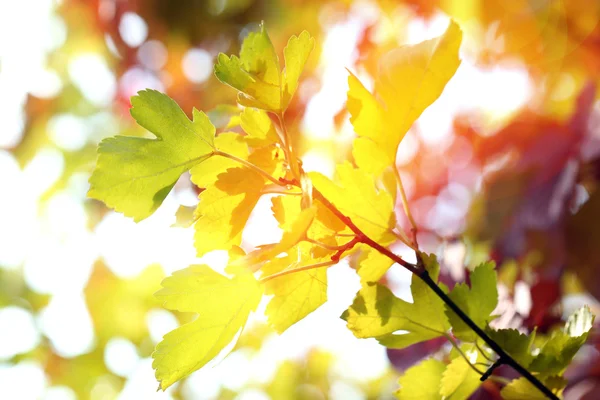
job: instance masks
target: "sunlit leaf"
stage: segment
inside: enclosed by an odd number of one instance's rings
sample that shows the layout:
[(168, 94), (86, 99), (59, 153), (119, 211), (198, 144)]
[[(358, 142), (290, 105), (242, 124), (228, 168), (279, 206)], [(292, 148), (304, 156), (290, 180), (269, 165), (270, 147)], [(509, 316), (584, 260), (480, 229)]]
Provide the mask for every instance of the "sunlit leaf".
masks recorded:
[[(217, 156), (212, 157), (197, 165), (191, 168), (190, 172), (192, 182), (197, 186), (201, 188), (205, 188), (213, 184), (217, 180), (217, 176), (228, 169), (241, 166), (239, 163), (226, 157)], [(231, 132), (225, 132), (218, 135), (214, 140), (215, 145), (219, 150), (245, 160), (248, 159), (249, 152), (248, 147), (241, 135)]]
[(480, 376), (469, 364), (473, 364), (477, 362), (482, 362), (486, 360), (475, 350), (469, 350), (463, 345), (463, 351), (469, 359), (469, 363), (461, 356), (456, 356), (446, 368), (442, 376), (440, 393), (446, 399), (453, 399), (457, 400), (466, 399), (481, 385)]
[(264, 185), (264, 178), (249, 168), (232, 168), (219, 175), (215, 184), (210, 186), (200, 194), (200, 201), (196, 210), (197, 219), (194, 225), (195, 229), (194, 241), (198, 257), (210, 251), (219, 249), (228, 250), (233, 246), (241, 244), (241, 234), (251, 213), (259, 199)]
[(370, 247), (364, 246), (362, 251), (356, 262), (357, 266), (357, 272), (363, 282), (375, 282), (379, 280), (393, 264), (393, 260)]
[(284, 52), (286, 65), (283, 74), (280, 69), (279, 60), (263, 24), (262, 23), (259, 32), (251, 32), (244, 40), (239, 58), (235, 56), (229, 57), (222, 53), (217, 58), (217, 63), (215, 67), (215, 74), (220, 81), (231, 86), (240, 91), (238, 95), (238, 102), (243, 106), (258, 108), (279, 113), (283, 113), (287, 107), (298, 85), (298, 80), (308, 57), (314, 46), (314, 39), (305, 31), (298, 37), (292, 35)]
[(156, 371), (156, 377), (160, 384), (163, 391), (177, 381), (203, 366), (220, 353), (223, 348), (232, 341), (245, 324), (250, 312), (257, 307), (263, 292), (262, 286), (249, 274), (239, 275), (232, 279), (227, 278), (215, 272), (207, 266), (193, 266), (179, 271), (163, 281), (163, 288), (155, 295), (163, 301), (166, 308), (179, 311), (199, 313), (197, 319), (176, 329), (165, 335), (153, 354), (153, 367)]
[(395, 238), (392, 231), (395, 226), (395, 217), (391, 195), (384, 191), (378, 191), (371, 175), (360, 169), (355, 169), (349, 163), (337, 165), (335, 183), (320, 173), (308, 173), (314, 187), (318, 190), (341, 211), (346, 215), (369, 237), (384, 244), (390, 244)]
[(594, 320), (594, 316), (588, 307), (584, 306), (572, 314), (569, 318), (563, 330), (553, 332), (549, 339), (542, 347), (539, 353), (533, 360), (530, 366), (531, 372), (540, 372), (546, 374), (560, 374), (569, 364), (577, 352), (586, 341)]
[(247, 133), (246, 140), (249, 145), (253, 147), (260, 147), (276, 143), (278, 142), (278, 135), (275, 127), (273, 123), (266, 112), (262, 110), (246, 107), (240, 115), (240, 121), (242, 129)]
[(351, 115), (351, 121), (358, 136), (354, 145), (353, 155), (359, 167), (374, 173), (380, 173), (386, 166), (394, 165), (398, 145), (414, 122), (428, 106), (438, 98), (460, 64), (459, 51), (463, 33), (455, 22), (451, 21), (449, 27), (442, 36), (413, 45), (400, 47), (386, 54), (380, 61), (380, 69), (375, 86), (375, 93), (382, 98), (382, 103), (364, 87), (354, 75), (350, 75), (347, 107)]
[[(412, 304), (394, 296), (388, 288), (380, 284), (374, 283), (365, 283), (357, 294), (352, 305), (341, 317), (347, 321), (348, 328), (359, 338), (374, 337), (387, 347), (403, 348), (412, 344), (438, 337), (444, 335), (450, 326), (444, 311), (444, 302), (418, 277), (414, 274), (412, 278), (411, 289), (413, 300)], [(440, 266), (436, 263), (430, 263), (429, 272), (433, 280), (437, 281)], [(408, 331), (407, 333), (395, 334), (393, 333), (400, 330)], [(447, 289), (441, 284), (443, 290)]]
[(207, 159), (215, 149), (214, 140), (215, 129), (205, 114), (194, 109), (192, 122), (174, 101), (164, 94), (148, 89), (139, 92), (131, 101), (133, 106), (130, 113), (138, 123), (156, 136), (156, 140), (137, 137), (116, 136), (103, 140), (99, 146), (97, 165), (90, 179), (90, 189), (87, 196), (103, 201), (110, 207), (139, 221), (148, 217), (160, 206), (182, 173)]
[(398, 399), (403, 400), (441, 400), (440, 388), (442, 375), (446, 367), (444, 363), (438, 360), (431, 358), (420, 363), (410, 368), (400, 377), (399, 382), (401, 387), (395, 394)]
[[(506, 400), (544, 400), (548, 397), (538, 389), (525, 378), (521, 377), (512, 381), (501, 390), (502, 398)], [(543, 384), (556, 394), (559, 395), (566, 386), (567, 383), (565, 379), (560, 377), (551, 377), (543, 380)]]
[[(497, 279), (494, 262), (488, 262), (478, 266), (470, 275), (471, 287), (469, 288), (465, 283), (457, 284), (448, 296), (480, 327), (484, 328), (487, 322), (492, 321), (490, 315), (496, 307), (498, 302)], [(466, 341), (474, 341), (477, 336), (453, 311), (448, 308), (447, 313), (450, 322), (452, 326), (454, 335), (459, 338)]]
[[(275, 295), (267, 305), (266, 314), (270, 323), (280, 334), (292, 325), (300, 320), (323, 304), (327, 298), (327, 271), (326, 267), (322, 267), (285, 275), (269, 280), (265, 283), (265, 293)], [(311, 245), (303, 243), (289, 251), (287, 256), (274, 260), (261, 269), (266, 277), (285, 270), (293, 269), (329, 260), (327, 258), (315, 259), (311, 254)]]

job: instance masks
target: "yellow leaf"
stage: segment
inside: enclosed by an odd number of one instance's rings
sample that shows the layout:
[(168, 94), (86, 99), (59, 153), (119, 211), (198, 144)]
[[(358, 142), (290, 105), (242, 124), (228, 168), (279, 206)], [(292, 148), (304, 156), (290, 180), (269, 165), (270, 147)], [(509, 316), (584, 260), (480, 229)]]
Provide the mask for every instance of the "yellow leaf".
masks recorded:
[(446, 365), (442, 362), (433, 358), (430, 358), (408, 369), (405, 374), (400, 377), (399, 382), (401, 387), (395, 394), (398, 399), (403, 400), (441, 400), (442, 396), (439, 393), (440, 382)]
[(399, 144), (412, 125), (425, 109), (439, 97), (447, 83), (460, 65), (459, 50), (462, 39), (462, 32), (455, 22), (451, 21), (449, 27), (442, 36), (411, 46), (402, 46), (386, 54), (380, 61), (380, 69), (375, 85), (375, 92), (381, 97), (382, 103), (365, 88), (355, 76), (350, 74), (347, 106), (351, 116), (351, 121), (358, 136), (354, 146), (353, 154), (358, 166), (374, 173), (380, 173), (386, 166), (394, 164), (397, 150)]
[(278, 57), (264, 27), (261, 23), (260, 31), (250, 33), (244, 40), (239, 58), (235, 56), (229, 57), (222, 53), (218, 55), (215, 67), (215, 74), (220, 81), (233, 87), (238, 90), (238, 102), (243, 106), (263, 109), (281, 114), (285, 111), (298, 85), (298, 80), (307, 59), (314, 46), (314, 39), (305, 31), (298, 37), (292, 35), (284, 52), (286, 65), (284, 73), (281, 74)]
[[(440, 393), (444, 398), (456, 400), (466, 399), (481, 385), (480, 376), (476, 371), (475, 372), (462, 356), (456, 356), (446, 368), (442, 376)], [(463, 346), (463, 351), (470, 360), (471, 364), (478, 362), (484, 362), (486, 361), (477, 349), (470, 349), (466, 346)]]
[(381, 278), (392, 265), (393, 261), (388, 257), (382, 254), (373, 248), (366, 246), (362, 246), (362, 251), (357, 261), (358, 268), (357, 272), (361, 279), (361, 282), (375, 282), (381, 279)]
[(358, 226), (364, 233), (372, 239), (384, 245), (393, 242), (395, 238), (392, 231), (395, 226), (395, 217), (392, 198), (390, 194), (384, 191), (378, 191), (375, 186), (375, 182), (370, 174), (360, 169), (353, 168), (349, 163), (338, 165), (336, 171), (336, 184), (323, 175), (315, 172), (308, 174), (315, 188), (317, 189), (343, 213), (351, 218), (352, 222)]
[(307, 60), (315, 44), (314, 40), (307, 31), (303, 31), (298, 37), (294, 36), (290, 37), (287, 45), (284, 49), (285, 68), (283, 75), (283, 91), (282, 95), (283, 99), (284, 109), (286, 109), (298, 86), (298, 82)]
[[(201, 188), (205, 188), (213, 184), (217, 180), (217, 176), (228, 169), (241, 166), (238, 162), (222, 156), (214, 156), (193, 167), (190, 171), (192, 183)], [(241, 135), (233, 132), (225, 132), (218, 135), (215, 139), (215, 145), (219, 150), (245, 160), (248, 159), (248, 147)]]
[(254, 171), (246, 167), (242, 168), (232, 168), (219, 175), (217, 181), (200, 194), (200, 200), (196, 212), (198, 218), (195, 224), (195, 233), (194, 238), (197, 255), (201, 256), (210, 251), (219, 249), (228, 250), (234, 245), (239, 245), (241, 241), (241, 234), (250, 215), (261, 195), (261, 191), (264, 185), (264, 178)]
[(163, 301), (166, 308), (173, 310), (198, 313), (197, 319), (166, 334), (153, 353), (153, 367), (161, 388), (165, 390), (174, 383), (200, 368), (220, 353), (223, 348), (233, 340), (237, 333), (243, 329), (250, 312), (256, 308), (262, 296), (263, 288), (249, 273), (229, 279), (215, 272), (207, 266), (194, 266), (178, 271), (163, 281), (163, 288), (155, 295)]
[[(274, 278), (265, 282), (265, 293), (275, 295), (267, 305), (266, 314), (270, 323), (280, 334), (288, 328), (322, 305), (327, 300), (327, 268), (322, 267), (289, 274)], [(304, 242), (291, 249), (285, 257), (272, 260), (262, 268), (263, 278), (285, 270), (293, 269), (330, 260), (326, 258), (314, 258), (311, 251), (313, 246)]]
[(240, 260), (241, 263), (245, 263), (249, 265), (255, 265), (271, 259), (284, 252), (286, 252), (293, 247), (306, 238), (306, 234), (316, 215), (316, 209), (312, 207), (311, 208), (303, 210), (299, 213), (293, 223), (288, 226), (288, 229), (285, 230), (279, 243), (261, 246), (261, 248), (250, 253), (244, 259)]
[[(321, 241), (324, 239), (332, 237), (337, 232), (344, 231), (347, 227), (334, 215), (319, 202), (313, 202), (313, 206), (316, 210), (316, 218), (307, 231), (307, 236), (311, 239)], [(291, 225), (301, 211), (301, 198), (298, 196), (277, 196), (272, 199), (272, 210), (275, 217), (279, 223), (279, 227), (285, 231), (290, 229)], [(343, 238), (345, 243), (349, 238)]]
[(249, 145), (253, 147), (261, 147), (277, 143), (279, 139), (274, 125), (266, 112), (262, 110), (246, 107), (240, 115), (240, 120), (242, 128), (247, 134), (246, 140)]

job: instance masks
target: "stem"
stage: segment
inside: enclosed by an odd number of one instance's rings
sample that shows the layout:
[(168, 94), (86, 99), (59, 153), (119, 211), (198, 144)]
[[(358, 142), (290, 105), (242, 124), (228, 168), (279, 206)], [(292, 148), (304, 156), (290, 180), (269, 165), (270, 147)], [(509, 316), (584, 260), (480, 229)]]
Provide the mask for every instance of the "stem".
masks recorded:
[(560, 399), (538, 379), (516, 361), (507, 353), (479, 327), (449, 298), (433, 280), (429, 275), (427, 271), (423, 270), (418, 275), (454, 313), (456, 313), (462, 321), (470, 327), (489, 347), (496, 352), (503, 363), (510, 366), (525, 378), (541, 392), (549, 398), (555, 400)]
[(260, 174), (275, 184), (279, 186), (287, 187), (287, 186), (271, 175), (267, 172), (255, 165), (245, 160), (230, 154), (217, 150), (212, 154), (228, 158), (242, 164), (243, 165), (250, 168), (256, 172)]
[(285, 145), (284, 148), (288, 162), (292, 171), (292, 175), (296, 178), (300, 178), (300, 171), (297, 160), (294, 154), (292, 146), (291, 139), (287, 130), (284, 120), (284, 112), (282, 112), (277, 114), (280, 124), (280, 126), (283, 132)]
[(507, 353), (466, 315), (443, 291), (433, 280), (423, 265), (422, 261), (417, 252), (418, 266), (407, 262), (367, 236), (346, 216), (338, 209), (315, 188), (313, 188), (313, 197), (318, 200), (351, 229), (356, 235), (356, 240), (368, 245), (404, 267), (413, 273), (418, 275), (436, 294), (446, 305), (494, 351), (505, 364), (510, 366), (519, 373), (540, 391), (550, 399), (555, 400), (560, 399), (539, 380), (515, 360)]
[(482, 382), (489, 378), (491, 376), (495, 369), (499, 367), (504, 364), (504, 359), (500, 358), (494, 362), (480, 378), (481, 383)]
[(479, 370), (476, 366), (472, 364), (466, 355), (459, 346), (456, 342), (449, 334), (445, 333), (443, 334), (446, 338), (452, 345), (472, 369), (480, 375), (484, 375), (485, 373)]
[(417, 226), (415, 221), (411, 213), (409, 208), (408, 201), (402, 181), (397, 167), (395, 165), (393, 169), (397, 181), (399, 190), (401, 195), (402, 204), (406, 215), (410, 223), (412, 228), (413, 238), (415, 245), (417, 245)]
[(309, 238), (306, 238), (305, 241), (311, 243), (328, 250), (337, 251), (347, 248), (346, 244), (341, 245), (339, 246), (329, 245), (325, 243)]
[(355, 233), (357, 240), (372, 247), (390, 258), (395, 262), (401, 265), (410, 271), (416, 274), (419, 274), (420, 270), (414, 265), (404, 260), (368, 237), (352, 222), (350, 218), (341, 213), (331, 202), (322, 195), (322, 193), (315, 188), (313, 188), (313, 198), (318, 200), (343, 222)]
[(268, 276), (259, 280), (263, 283), (276, 278), (290, 274), (313, 269), (331, 266), (338, 262), (332, 260), (330, 261), (322, 262), (300, 267), (282, 271)]

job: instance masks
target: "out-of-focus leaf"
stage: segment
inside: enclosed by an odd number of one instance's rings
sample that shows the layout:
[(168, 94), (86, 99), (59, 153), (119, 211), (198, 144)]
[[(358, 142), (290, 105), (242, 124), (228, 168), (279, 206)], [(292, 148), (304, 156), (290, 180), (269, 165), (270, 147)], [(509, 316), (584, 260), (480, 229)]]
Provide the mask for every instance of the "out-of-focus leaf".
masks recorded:
[(442, 36), (411, 46), (403, 46), (388, 53), (380, 60), (380, 70), (374, 91), (383, 99), (383, 105), (366, 89), (354, 75), (350, 75), (347, 107), (351, 115), (351, 121), (358, 136), (355, 142), (353, 154), (358, 166), (371, 172), (379, 174), (385, 167), (395, 164), (396, 153), (399, 144), (414, 122), (428, 106), (439, 97), (447, 83), (454, 74), (460, 64), (458, 53), (462, 39), (462, 32), (455, 22), (451, 21), (447, 30)]
[(569, 318), (563, 330), (554, 332), (540, 350), (539, 354), (532, 361), (530, 367), (530, 371), (543, 373), (548, 375), (561, 374), (569, 364), (577, 352), (586, 341), (594, 320), (594, 316), (591, 312), (589, 308), (585, 306), (573, 313)]
[(535, 338), (535, 332), (528, 336), (514, 329), (501, 329), (495, 330), (491, 329), (487, 329), (487, 334), (505, 351), (520, 364), (525, 368), (527, 368), (533, 359), (532, 351), (531, 347)]
[(229, 279), (215, 272), (207, 266), (192, 266), (174, 273), (163, 281), (163, 288), (155, 294), (163, 302), (164, 307), (173, 310), (199, 313), (197, 319), (176, 329), (165, 335), (153, 354), (153, 367), (156, 371), (156, 377), (160, 384), (161, 389), (165, 390), (174, 383), (203, 366), (220, 353), (223, 348), (233, 340), (235, 336), (244, 326), (250, 312), (256, 308), (263, 293), (263, 288), (249, 273)]
[(395, 392), (396, 397), (401, 400), (431, 400), (442, 399), (440, 392), (440, 388), (442, 376), (446, 367), (444, 363), (435, 359), (428, 359), (415, 366), (408, 369), (405, 374), (400, 377), (399, 382), (401, 388)]

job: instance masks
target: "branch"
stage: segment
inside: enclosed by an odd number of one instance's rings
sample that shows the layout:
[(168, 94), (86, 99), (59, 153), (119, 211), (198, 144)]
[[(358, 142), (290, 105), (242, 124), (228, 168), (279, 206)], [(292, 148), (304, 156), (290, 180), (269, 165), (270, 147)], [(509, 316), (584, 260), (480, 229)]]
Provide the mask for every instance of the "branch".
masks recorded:
[(457, 314), (460, 319), (468, 326), (494, 351), (505, 364), (509, 365), (519, 373), (551, 400), (559, 400), (559, 398), (539, 380), (515, 360), (507, 353), (466, 315), (442, 290), (433, 280), (423, 265), (422, 259), (417, 251), (418, 264), (414, 265), (407, 262), (383, 246), (371, 239), (334, 205), (327, 199), (315, 188), (313, 188), (313, 198), (317, 199), (352, 230), (355, 234), (358, 241), (368, 245), (404, 267), (416, 275), (427, 284), (448, 307)]

